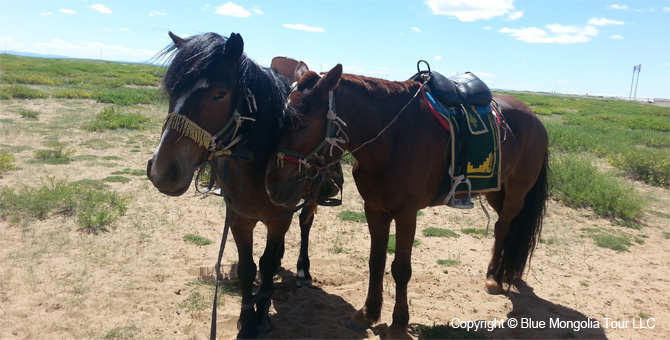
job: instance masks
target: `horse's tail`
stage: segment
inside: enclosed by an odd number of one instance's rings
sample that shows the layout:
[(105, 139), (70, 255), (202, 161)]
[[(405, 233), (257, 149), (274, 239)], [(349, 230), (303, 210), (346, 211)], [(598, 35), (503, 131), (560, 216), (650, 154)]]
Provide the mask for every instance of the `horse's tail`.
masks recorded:
[(526, 194), (523, 207), (520, 213), (515, 217), (511, 223), (509, 233), (504, 243), (501, 258), (501, 269), (496, 276), (496, 280), (501, 287), (503, 281), (513, 284), (516, 280), (521, 278), (527, 263), (530, 264), (530, 259), (540, 238), (544, 215), (546, 210), (549, 191), (548, 177), (549, 169), (548, 156), (548, 150), (545, 154), (543, 164), (541, 170), (537, 179), (530, 191)]

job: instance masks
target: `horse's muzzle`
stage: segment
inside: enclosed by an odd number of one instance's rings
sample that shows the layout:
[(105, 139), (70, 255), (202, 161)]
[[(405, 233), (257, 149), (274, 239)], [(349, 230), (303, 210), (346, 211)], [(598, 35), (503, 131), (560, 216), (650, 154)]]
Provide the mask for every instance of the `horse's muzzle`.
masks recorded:
[(190, 176), (186, 175), (177, 163), (159, 164), (152, 158), (147, 161), (147, 177), (158, 190), (162, 193), (171, 196), (179, 196), (183, 194), (187, 191), (191, 181), (192, 175), (192, 171)]

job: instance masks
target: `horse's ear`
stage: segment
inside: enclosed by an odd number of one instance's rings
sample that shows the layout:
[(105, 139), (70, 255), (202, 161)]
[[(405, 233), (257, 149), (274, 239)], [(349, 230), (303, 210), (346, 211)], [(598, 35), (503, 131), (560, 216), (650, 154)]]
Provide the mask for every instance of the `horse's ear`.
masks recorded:
[(168, 33), (169, 36), (172, 40), (176, 48), (177, 46), (178, 50), (180, 48), (185, 44), (186, 40), (173, 34), (170, 30)]
[(324, 92), (328, 92), (334, 90), (337, 86), (342, 76), (343, 70), (341, 64), (338, 64), (334, 67), (325, 75), (321, 79), (317, 84), (318, 89)]
[(307, 65), (302, 61), (300, 61), (297, 66), (294, 73), (294, 77), (296, 81), (300, 79), (305, 73), (309, 71), (309, 69)]
[(239, 59), (243, 53), (244, 44), (243, 40), (240, 34), (235, 33), (231, 33), (231, 35), (227, 41), (224, 47), (224, 55), (230, 59), (235, 61)]

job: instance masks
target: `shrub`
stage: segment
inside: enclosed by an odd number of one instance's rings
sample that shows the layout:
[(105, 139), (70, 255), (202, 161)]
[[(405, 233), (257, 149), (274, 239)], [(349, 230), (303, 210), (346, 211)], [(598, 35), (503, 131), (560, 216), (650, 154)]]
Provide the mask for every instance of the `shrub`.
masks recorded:
[(27, 86), (18, 84), (14, 84), (0, 87), (0, 99), (33, 99), (49, 97), (45, 93)]
[(649, 149), (637, 148), (609, 158), (609, 162), (633, 177), (651, 185), (665, 187), (670, 186), (670, 158), (666, 149)]
[(43, 149), (34, 151), (35, 158), (39, 161), (43, 163), (50, 164), (69, 164), (72, 159), (72, 155), (74, 154), (75, 150), (71, 148), (70, 149), (66, 149), (64, 144), (58, 143), (53, 143), (51, 149)]
[(550, 179), (553, 195), (570, 206), (577, 207), (591, 207), (599, 216), (629, 219), (640, 218), (643, 212), (644, 200), (631, 185), (610, 175), (598, 171), (596, 167), (592, 165), (590, 160), (583, 157), (568, 155), (554, 156), (551, 163), (552, 172)]
[(115, 107), (105, 107), (102, 112), (95, 116), (95, 120), (86, 127), (87, 130), (92, 131), (99, 131), (119, 129), (140, 129), (144, 126), (141, 124), (148, 122), (149, 118), (141, 114), (130, 113), (130, 114), (121, 113), (119, 109)]
[(52, 176), (42, 180), (41, 186), (37, 187), (23, 186), (19, 191), (5, 187), (0, 188), (0, 217), (9, 219), (13, 224), (34, 219), (44, 219), (53, 214), (58, 214), (66, 216), (77, 215), (77, 223), (83, 231), (94, 233), (107, 230), (106, 227), (112, 224), (117, 218), (126, 212), (126, 204), (129, 198), (108, 190), (106, 185), (93, 181), (81, 181), (69, 183), (65, 180), (57, 180)]
[(11, 154), (7, 152), (3, 151), (1, 152), (0, 153), (0, 178), (5, 173), (9, 171), (17, 169), (14, 163), (15, 161), (15, 157)]

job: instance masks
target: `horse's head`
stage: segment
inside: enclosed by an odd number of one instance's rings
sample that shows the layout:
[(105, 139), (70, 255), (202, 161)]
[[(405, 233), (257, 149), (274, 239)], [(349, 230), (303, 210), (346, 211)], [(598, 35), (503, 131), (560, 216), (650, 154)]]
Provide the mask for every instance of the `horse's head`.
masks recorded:
[(283, 123), (278, 144), (276, 161), (269, 162), (266, 174), (266, 188), (273, 203), (285, 206), (295, 206), (301, 199), (311, 194), (313, 190), (319, 190), (315, 186), (315, 181), (323, 180), (323, 175), (342, 155), (341, 145), (336, 144), (347, 142), (339, 135), (344, 123), (340, 120), (333, 120), (331, 114), (334, 101), (331, 93), (337, 86), (342, 76), (342, 66), (339, 64), (322, 77), (317, 73), (309, 71), (301, 75), (294, 90), (289, 95), (284, 112)]
[(195, 169), (206, 160), (207, 155), (222, 128), (230, 122), (241, 97), (239, 79), (239, 63), (243, 55), (243, 40), (240, 35), (234, 33), (227, 39), (213, 33), (207, 33), (184, 39), (170, 33), (174, 45), (165, 50), (165, 54), (175, 53), (163, 81), (163, 87), (169, 98), (169, 113), (163, 129), (160, 143), (147, 165), (147, 176), (158, 190), (165, 194), (175, 196), (181, 195), (188, 189)]

